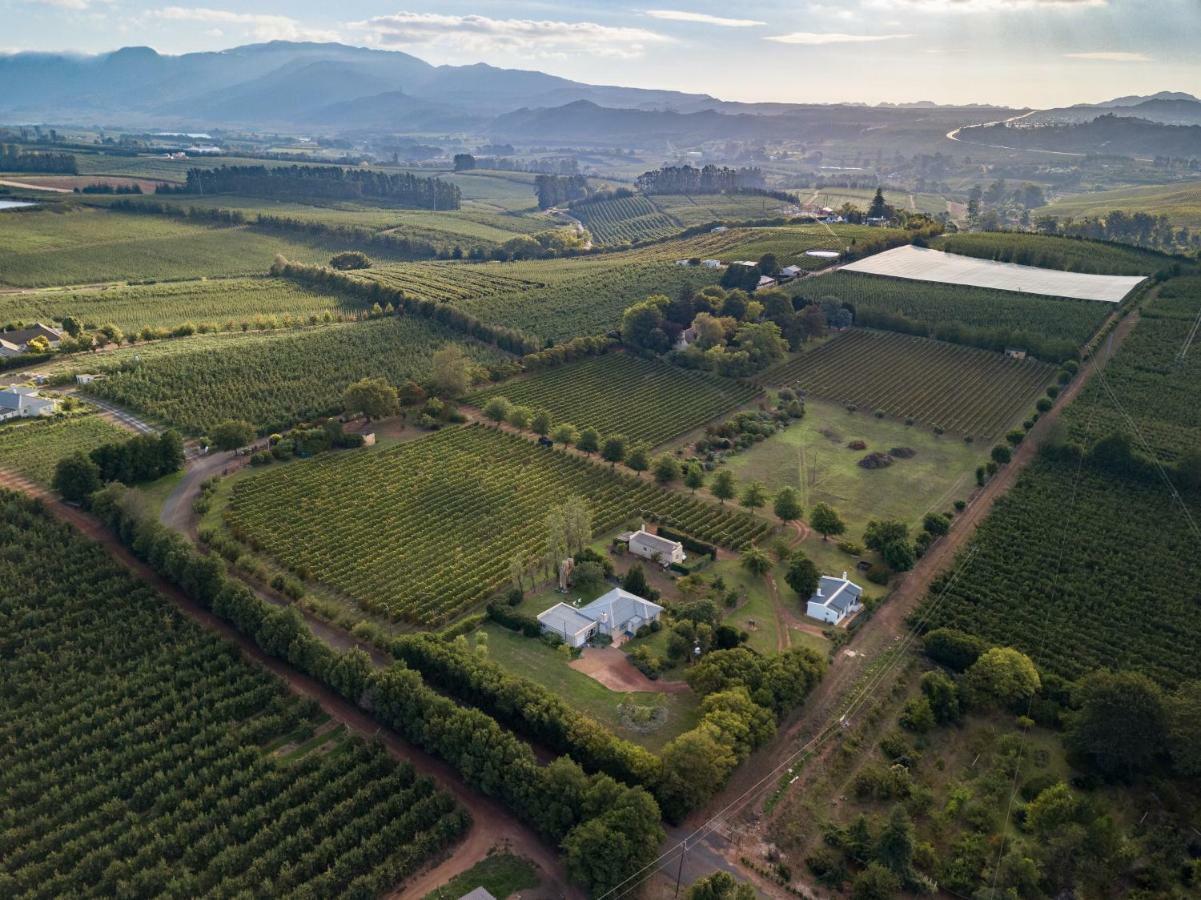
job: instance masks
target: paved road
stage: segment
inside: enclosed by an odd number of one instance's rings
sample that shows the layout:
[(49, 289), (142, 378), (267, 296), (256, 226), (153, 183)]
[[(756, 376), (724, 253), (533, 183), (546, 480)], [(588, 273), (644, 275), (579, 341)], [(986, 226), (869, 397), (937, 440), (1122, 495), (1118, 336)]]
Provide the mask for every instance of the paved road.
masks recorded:
[(80, 399), (100, 409), (107, 417), (136, 432), (143, 434), (158, 434), (160, 429), (120, 407), (89, 394), (87, 395), (78, 395)]

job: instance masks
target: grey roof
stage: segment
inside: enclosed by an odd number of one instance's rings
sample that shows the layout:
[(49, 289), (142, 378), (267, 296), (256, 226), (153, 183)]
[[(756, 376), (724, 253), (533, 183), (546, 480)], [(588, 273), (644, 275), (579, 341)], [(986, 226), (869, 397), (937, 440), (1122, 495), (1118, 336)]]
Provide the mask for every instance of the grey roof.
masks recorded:
[(858, 602), (862, 594), (862, 588), (850, 581), (844, 577), (821, 576), (817, 593), (810, 598), (810, 602), (826, 606), (840, 613), (844, 613), (853, 605)]
[(663, 610), (662, 606), (619, 588), (615, 588), (580, 609), (579, 613), (595, 621), (600, 621), (607, 613), (607, 622), (611, 625), (620, 625), (637, 616), (645, 620), (651, 618)]
[(646, 545), (659, 552), (670, 553), (683, 545), (679, 542), (673, 541), (642, 529), (630, 536), (629, 542), (631, 542), (637, 539), (638, 543)]
[(560, 601), (537, 616), (538, 621), (546, 628), (560, 635), (575, 635), (594, 624), (593, 619), (585, 616), (577, 609)]
[(7, 341), (18, 345), (22, 345), (37, 337), (44, 337), (49, 341), (61, 341), (62, 333), (41, 323), (36, 323), (32, 327), (19, 330), (0, 332), (0, 337)]
[(458, 900), (497, 900), (494, 896), (482, 886), (478, 886), (463, 896)]
[(37, 410), (55, 406), (54, 400), (37, 396), (36, 389), (21, 387), (14, 387), (0, 391), (0, 409), (15, 410), (30, 409)]

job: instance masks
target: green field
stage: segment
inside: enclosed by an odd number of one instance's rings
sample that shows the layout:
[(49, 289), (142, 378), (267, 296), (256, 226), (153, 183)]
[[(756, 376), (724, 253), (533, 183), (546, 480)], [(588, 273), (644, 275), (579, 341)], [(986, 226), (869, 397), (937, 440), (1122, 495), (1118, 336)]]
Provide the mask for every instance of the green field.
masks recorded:
[(681, 369), (654, 359), (623, 353), (611, 353), (519, 378), (469, 397), (468, 402), (481, 407), (492, 396), (503, 396), (515, 404), (549, 411), (554, 421), (595, 428), (603, 435), (621, 433), (634, 442), (645, 441), (654, 446), (690, 430), (755, 397), (757, 389), (735, 381), (697, 371)]
[[(946, 595), (936, 582), (926, 603), (931, 627), (951, 626), (979, 635), (993, 644), (1014, 646), (1031, 656), (1041, 669), (1072, 679), (1098, 668), (1141, 670), (1168, 684), (1201, 677), (1201, 661), (1191, 637), (1201, 629), (1201, 606), (1197, 602), (1197, 585), (1201, 583), (1201, 555), (1186, 517), (1162, 484), (1136, 482), (1068, 462), (1039, 459), (1023, 473), (1014, 487), (999, 500), (970, 543), (972, 557)], [(1194, 496), (1187, 501), (1194, 521), (1201, 519), (1201, 506)]]
[(348, 313), (352, 308), (343, 297), (281, 279), (256, 277), (172, 282), (144, 285), (112, 285), (86, 290), (48, 289), (0, 294), (0, 321), (61, 322), (65, 316), (74, 315), (90, 330), (106, 323), (116, 324), (125, 334), (133, 334), (146, 326), (170, 328), (185, 323), (214, 325), (215, 329), (234, 330), (258, 317), (291, 317), (300, 322), (313, 315)]
[(1103, 217), (1113, 210), (1120, 210), (1131, 214), (1141, 212), (1153, 215), (1166, 215), (1175, 227), (1201, 228), (1201, 180), (1160, 185), (1146, 185), (1065, 196), (1046, 206), (1032, 211), (1032, 216), (1050, 215), (1063, 218)]
[(381, 449), (338, 453), (253, 474), (236, 483), (226, 517), (233, 534), (256, 542), (270, 555), (293, 570), (308, 573), (356, 601), (371, 612), (427, 625), (442, 625), (480, 602), (507, 581), (511, 559), (527, 566), (543, 553), (546, 512), (575, 494), (584, 498), (592, 510), (594, 533), (604, 534), (640, 516), (654, 515), (700, 538), (736, 547), (765, 533), (766, 522), (608, 469), (566, 452), (543, 449), (530, 440), (480, 426), (449, 428), (424, 439)]
[(1131, 435), (1140, 451), (1146, 450), (1167, 463), (1201, 447), (1201, 340), (1194, 334), (1191, 344), (1188, 338), (1201, 314), (1201, 277), (1175, 279), (1164, 284), (1153, 301), (1142, 310), (1139, 322), (1106, 368), (1104, 378), (1093, 379), (1064, 414), (1072, 438), (1084, 443), (1113, 432), (1130, 432), (1131, 421), (1138, 427)]
[[(868, 410), (852, 414), (835, 404), (809, 398), (804, 419), (733, 457), (726, 464), (740, 483), (759, 479), (773, 491), (787, 485), (799, 489), (807, 512), (819, 501), (833, 506), (847, 524), (847, 538), (856, 542), (869, 519), (898, 518), (917, 527), (926, 512), (948, 510), (955, 499), (963, 499), (975, 488), (974, 469), (984, 460), (984, 450), (949, 435), (939, 437), (918, 427), (908, 427), (889, 419), (876, 419)], [(916, 454), (910, 459), (898, 459), (889, 467), (870, 470), (860, 467), (857, 462), (870, 452), (887, 453), (894, 447), (911, 448)], [(860, 439), (866, 443), (866, 450), (851, 450), (847, 444)], [(841, 568), (847, 568), (848, 557), (842, 556)]]
[(589, 231), (595, 243), (602, 245), (627, 244), (667, 237), (684, 229), (676, 220), (659, 210), (653, 200), (643, 195), (639, 194), (629, 197), (580, 204), (572, 208), (571, 215), (581, 221)]
[(660, 194), (651, 198), (657, 208), (676, 222), (680, 228), (694, 227), (717, 221), (731, 222), (775, 218), (789, 214), (790, 205), (770, 197), (744, 194), (694, 195), (672, 195)]
[(735, 240), (721, 256), (722, 261), (738, 259), (757, 260), (766, 253), (774, 254), (780, 266), (796, 265), (808, 271), (824, 268), (836, 261), (829, 258), (807, 256), (807, 250), (829, 250), (863, 256), (908, 240), (905, 232), (899, 229), (858, 225), (838, 224), (829, 226), (821, 224), (808, 224), (766, 228), (751, 228), (730, 230)]
[(84, 413), (45, 418), (12, 420), (0, 424), (0, 469), (15, 472), (35, 482), (47, 486), (51, 483), (58, 460), (77, 452), (86, 453), (103, 444), (127, 440), (132, 436), (131, 432), (117, 426), (95, 413)]
[(1017, 360), (998, 353), (894, 333), (857, 329), (804, 352), (763, 374), (764, 384), (796, 387), (828, 400), (854, 405), (865, 412), (881, 411), (896, 418), (910, 419), (957, 434), (990, 440), (1031, 409), (1034, 400), (1054, 377), (1055, 367), (1031, 359)]
[(506, 852), (495, 852), (428, 895), (423, 900), (457, 900), (477, 887), (482, 887), (498, 900), (505, 900), (515, 893), (537, 887), (539, 883), (538, 870), (530, 861)]
[[(808, 207), (828, 207), (838, 211), (846, 202), (866, 211), (870, 206), (875, 194), (875, 188), (860, 189), (829, 187), (815, 189), (798, 189), (797, 193)], [(947, 200), (942, 194), (913, 192), (884, 189), (885, 202), (902, 212), (913, 213), (923, 213), (933, 216), (947, 211)]]
[(955, 328), (962, 325), (988, 339), (989, 345), (998, 350), (1011, 345), (1037, 350), (1046, 347), (1048, 359), (1086, 343), (1113, 310), (1108, 303), (1045, 297), (989, 289), (921, 282), (839, 271), (814, 279), (801, 281), (790, 293), (817, 301), (831, 300), (852, 306), (858, 323), (875, 327), (888, 327), (888, 317), (902, 317), (931, 335), (956, 342)]
[(5, 676), (0, 686), (0, 832), (3, 836), (0, 875), (5, 897), (142, 894), (146, 896), (254, 895), (375, 896), (389, 892), (455, 841), (468, 827), (468, 818), (450, 796), (378, 747), (333, 730), (313, 735), (324, 724), (313, 701), (303, 702), (272, 675), (242, 657), (232, 646), (191, 621), (93, 542), (23, 498), (5, 492), (0, 495), (0, 626), (5, 642)]
[(945, 234), (930, 244), (937, 249), (987, 259), (1076, 272), (1117, 275), (1148, 275), (1171, 266), (1174, 261), (1165, 255), (1124, 245), (1062, 237), (1025, 233), (995, 232)]
[(259, 274), (266, 273), (276, 253), (295, 261), (324, 264), (332, 254), (349, 247), (343, 242), (258, 232), (245, 227), (215, 227), (155, 216), (124, 214), (91, 207), (81, 207), (63, 212), (44, 210), (6, 218), (6, 226), (0, 230), (0, 284), (17, 288), (132, 280)]
[(432, 353), (446, 343), (459, 342), (482, 364), (502, 362), (506, 355), (427, 319), (391, 317), (357, 324), (328, 326), (270, 335), (270, 339), (229, 343), (202, 343), (196, 352), (170, 354), (154, 360), (146, 359), (110, 374), (87, 388), (99, 396), (176, 427), (186, 433), (201, 434), (225, 419), (246, 419), (264, 433), (288, 427), (298, 421), (339, 411), (341, 395), (346, 386), (364, 377), (383, 377), (396, 385), (410, 378), (421, 380), (428, 376)]

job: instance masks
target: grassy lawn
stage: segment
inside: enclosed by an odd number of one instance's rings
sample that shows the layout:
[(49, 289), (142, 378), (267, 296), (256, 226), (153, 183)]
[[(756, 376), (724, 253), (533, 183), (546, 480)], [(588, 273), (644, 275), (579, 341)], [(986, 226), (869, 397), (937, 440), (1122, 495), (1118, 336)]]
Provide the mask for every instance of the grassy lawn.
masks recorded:
[(186, 473), (184, 468), (150, 483), (138, 486), (138, 491), (146, 500), (147, 508), (157, 516), (166, 500), (171, 493), (183, 479)]
[[(765, 654), (775, 654), (779, 646), (779, 625), (774, 604), (765, 579), (753, 577), (743, 569), (737, 561), (722, 561), (714, 564), (709, 571), (714, 575), (720, 575), (729, 590), (734, 590), (747, 599), (734, 610), (728, 611), (722, 622), (749, 633), (748, 647)], [(777, 583), (782, 585), (782, 592), (790, 597), (792, 592), (782, 582), (782, 572), (776, 571)]]
[[(727, 464), (739, 482), (762, 480), (772, 492), (788, 484), (801, 490), (806, 511), (819, 501), (832, 505), (847, 525), (847, 538), (858, 541), (869, 519), (897, 518), (917, 526), (926, 512), (948, 510), (955, 499), (965, 498), (975, 486), (974, 470), (985, 458), (987, 449), (947, 436), (939, 437), (929, 431), (858, 412), (853, 414), (834, 404), (808, 398), (805, 419), (730, 459)], [(887, 453), (892, 447), (906, 447), (917, 451), (911, 459), (898, 459), (888, 468), (868, 470), (856, 465), (869, 452)], [(863, 440), (868, 447), (858, 451), (847, 448), (848, 441)], [(847, 562), (851, 561), (830, 542), (829, 549)], [(842, 561), (840, 570), (851, 566)], [(813, 541), (805, 544), (808, 553)]]
[[(537, 639), (526, 638), (490, 622), (481, 627), (479, 633), (487, 634), (488, 657), (513, 673), (529, 679), (551, 690), (620, 736), (657, 752), (668, 741), (697, 725), (699, 701), (692, 693), (664, 694), (649, 692), (619, 693), (611, 690), (588, 676), (569, 667), (567, 657)], [(640, 705), (652, 706), (663, 705), (668, 709), (667, 720), (650, 733), (641, 733), (623, 724), (618, 705), (627, 697)]]
[(445, 885), (426, 895), (425, 900), (456, 900), (477, 887), (483, 887), (498, 900), (503, 900), (520, 891), (538, 887), (539, 881), (536, 867), (526, 859), (508, 853), (500, 852), (489, 856), (466, 871), (457, 876)]

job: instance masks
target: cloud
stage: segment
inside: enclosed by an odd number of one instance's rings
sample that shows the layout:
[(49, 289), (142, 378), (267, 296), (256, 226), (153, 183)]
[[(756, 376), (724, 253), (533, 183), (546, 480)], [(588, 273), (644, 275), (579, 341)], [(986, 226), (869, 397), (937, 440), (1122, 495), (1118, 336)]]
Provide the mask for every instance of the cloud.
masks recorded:
[(786, 34), (766, 37), (765, 40), (786, 44), (803, 45), (820, 45), (858, 43), (868, 43), (911, 38), (913, 34), (856, 34), (834, 33), (795, 32)]
[(446, 15), (434, 13), (401, 12), (348, 24), (349, 28), (362, 33), (367, 43), (386, 46), (435, 45), (461, 53), (480, 54), (505, 51), (537, 56), (560, 56), (583, 53), (601, 56), (628, 58), (644, 55), (649, 45), (671, 43), (671, 38), (642, 28), (622, 26), (608, 26), (590, 22), (570, 22), (550, 20), (496, 19), (478, 15)]
[(1095, 51), (1091, 52), (1065, 53), (1066, 58), (1085, 60), (1117, 62), (1149, 62), (1153, 59), (1144, 53), (1120, 51)]
[(153, 19), (176, 22), (192, 22), (241, 31), (260, 41), (282, 40), (337, 41), (341, 38), (336, 31), (310, 28), (290, 17), (279, 15), (244, 13), (208, 8), (171, 6), (161, 9), (148, 11), (147, 16)]
[(1036, 9), (1041, 10), (1073, 10), (1107, 7), (1110, 0), (868, 0), (868, 5), (876, 8), (897, 9), (910, 9), (919, 8), (926, 11), (970, 13), (975, 12), (1005, 12)]
[(678, 10), (668, 10), (657, 9), (653, 10), (646, 10), (644, 14), (649, 17), (662, 20), (705, 24), (723, 27), (749, 27), (766, 25), (766, 22), (752, 19), (740, 19), (720, 17), (707, 14)]
[(92, 0), (24, 0), (28, 5), (42, 6), (71, 11), (82, 11), (88, 9), (92, 4)]

